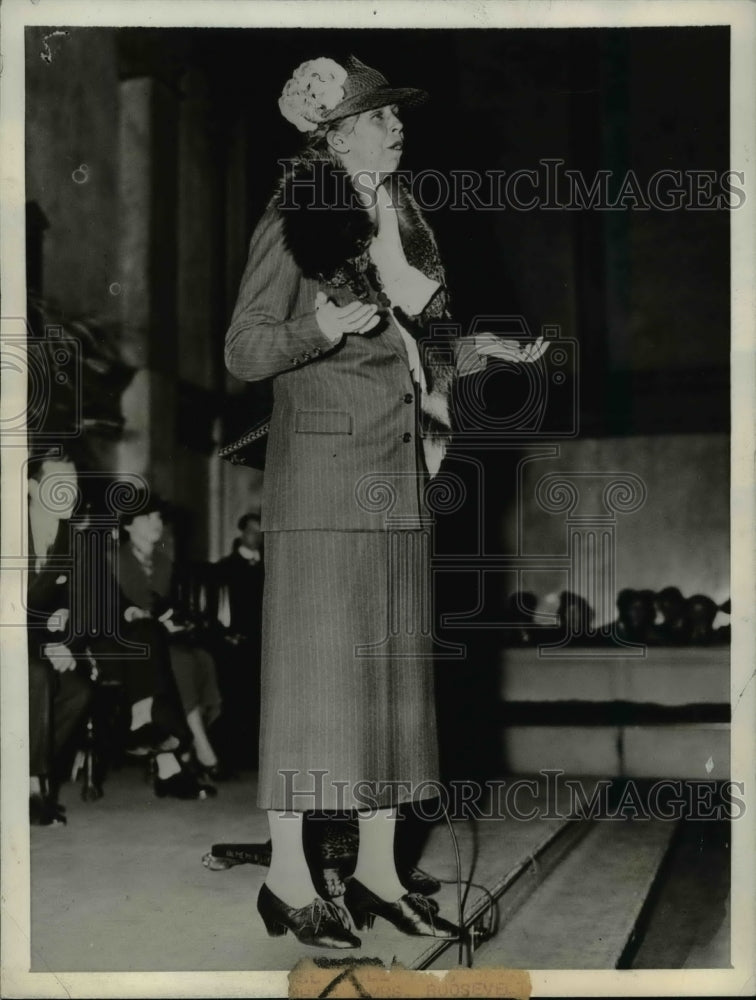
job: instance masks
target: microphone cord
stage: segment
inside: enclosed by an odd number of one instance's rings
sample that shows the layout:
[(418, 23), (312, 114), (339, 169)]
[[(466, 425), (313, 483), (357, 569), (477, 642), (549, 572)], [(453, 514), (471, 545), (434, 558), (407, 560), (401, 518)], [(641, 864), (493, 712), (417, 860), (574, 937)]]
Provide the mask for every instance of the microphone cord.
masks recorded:
[[(476, 931), (473, 926), (468, 934), (464, 925), (464, 910), (468, 892), (473, 887), (480, 890), (487, 899), (489, 915), (485, 927), (479, 931), (477, 935), (482, 943), (495, 935), (498, 929), (499, 915), (497, 902), (492, 892), (484, 885), (469, 879), (462, 879), (461, 859), (458, 841), (454, 828), (447, 811), (444, 808), (444, 816), (451, 838), (455, 856), (456, 878), (438, 879), (443, 884), (457, 884), (457, 902), (458, 924), (460, 930), (458, 960), (460, 966), (465, 964), (468, 968), (472, 968), (476, 939)], [(463, 947), (467, 943), (467, 961), (464, 963)], [(462, 891), (463, 884), (465, 888), (464, 897)]]
[(458, 841), (451, 821), (446, 808), (444, 807), (444, 816), (451, 838), (455, 855), (457, 898), (459, 937), (458, 954), (458, 965), (463, 966), (463, 948), (465, 937), (462, 896), (462, 881), (461, 860)]

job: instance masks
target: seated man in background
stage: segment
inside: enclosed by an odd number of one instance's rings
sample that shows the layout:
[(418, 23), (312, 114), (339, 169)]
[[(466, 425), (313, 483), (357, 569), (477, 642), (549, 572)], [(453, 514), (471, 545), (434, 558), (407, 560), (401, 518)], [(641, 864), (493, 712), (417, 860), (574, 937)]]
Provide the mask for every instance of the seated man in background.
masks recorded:
[[(70, 521), (78, 500), (77, 472), (74, 462), (59, 449), (51, 449), (30, 461), (27, 469), (29, 504), (27, 614), (28, 651), (30, 771), (30, 822), (34, 825), (52, 825), (66, 822), (64, 809), (57, 801), (57, 777), (63, 755), (90, 702), (89, 663), (81, 630), (72, 619), (74, 575), (72, 564), (72, 528)], [(77, 660), (84, 660), (82, 667), (77, 667)]]

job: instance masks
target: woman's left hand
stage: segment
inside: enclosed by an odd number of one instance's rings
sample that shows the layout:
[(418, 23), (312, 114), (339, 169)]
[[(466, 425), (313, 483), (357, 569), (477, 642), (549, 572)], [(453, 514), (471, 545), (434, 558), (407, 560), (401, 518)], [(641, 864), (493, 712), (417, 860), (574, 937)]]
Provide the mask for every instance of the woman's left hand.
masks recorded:
[(549, 346), (542, 336), (521, 348), (517, 341), (506, 339), (489, 332), (474, 335), (475, 347), (479, 355), (493, 357), (497, 359), (514, 363), (532, 363), (540, 359), (545, 353)]

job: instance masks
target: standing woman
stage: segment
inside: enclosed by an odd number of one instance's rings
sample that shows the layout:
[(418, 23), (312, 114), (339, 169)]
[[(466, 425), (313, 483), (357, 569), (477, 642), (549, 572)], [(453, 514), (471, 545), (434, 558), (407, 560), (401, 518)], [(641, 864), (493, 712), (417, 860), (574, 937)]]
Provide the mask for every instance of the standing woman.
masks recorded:
[(433, 235), (397, 171), (404, 146), (399, 106), (423, 103), (428, 95), (413, 88), (391, 89), (383, 75), (351, 56), (343, 66), (325, 57), (302, 64), (284, 89), (278, 107), (305, 137), (304, 149), (289, 167), (257, 227), (226, 342), (226, 365), (233, 375), (247, 381), (275, 379), (262, 505), (266, 560), (263, 624), (259, 805), (268, 810), (272, 844), (271, 862), (257, 907), (271, 935), (292, 931), (302, 943), (344, 948), (360, 945), (342, 908), (317, 896), (302, 846), (302, 811), (358, 810), (360, 842), (356, 869), (344, 901), (358, 931), (379, 915), (407, 933), (450, 938), (458, 933), (430, 900), (403, 887), (393, 862), (396, 807), (437, 793), (438, 764), (433, 682), (428, 535), (430, 516), (424, 501), (424, 485), (437, 472), (450, 431), (449, 402), (454, 375), (481, 367), (488, 353), (513, 361), (535, 361), (544, 348), (537, 344), (522, 350), (485, 336), (473, 344), (434, 337), (431, 347), (422, 348), (434, 321), (448, 318), (444, 274)]

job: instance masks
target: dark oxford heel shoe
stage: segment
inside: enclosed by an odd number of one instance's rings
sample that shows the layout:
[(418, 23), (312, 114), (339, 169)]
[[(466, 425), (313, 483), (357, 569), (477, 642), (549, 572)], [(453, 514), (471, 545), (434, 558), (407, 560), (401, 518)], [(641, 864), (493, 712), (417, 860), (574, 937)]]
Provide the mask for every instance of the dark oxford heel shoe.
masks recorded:
[(405, 889), (410, 893), (419, 893), (425, 896), (430, 896), (440, 891), (441, 884), (435, 877), (416, 867), (412, 866), (407, 869), (399, 872), (399, 878)]
[(356, 928), (360, 930), (365, 926), (372, 927), (375, 917), (380, 916), (401, 931), (410, 935), (452, 939), (458, 937), (459, 931), (457, 927), (438, 915), (438, 908), (435, 902), (418, 893), (407, 893), (394, 902), (386, 902), (357, 880), (353, 878), (348, 881), (344, 898), (344, 902), (351, 915)]
[(310, 904), (300, 908), (290, 907), (270, 890), (263, 882), (257, 901), (257, 908), (270, 937), (280, 936), (291, 930), (299, 942), (306, 945), (344, 949), (359, 947), (361, 942), (351, 931), (346, 914), (340, 907), (317, 896)]

